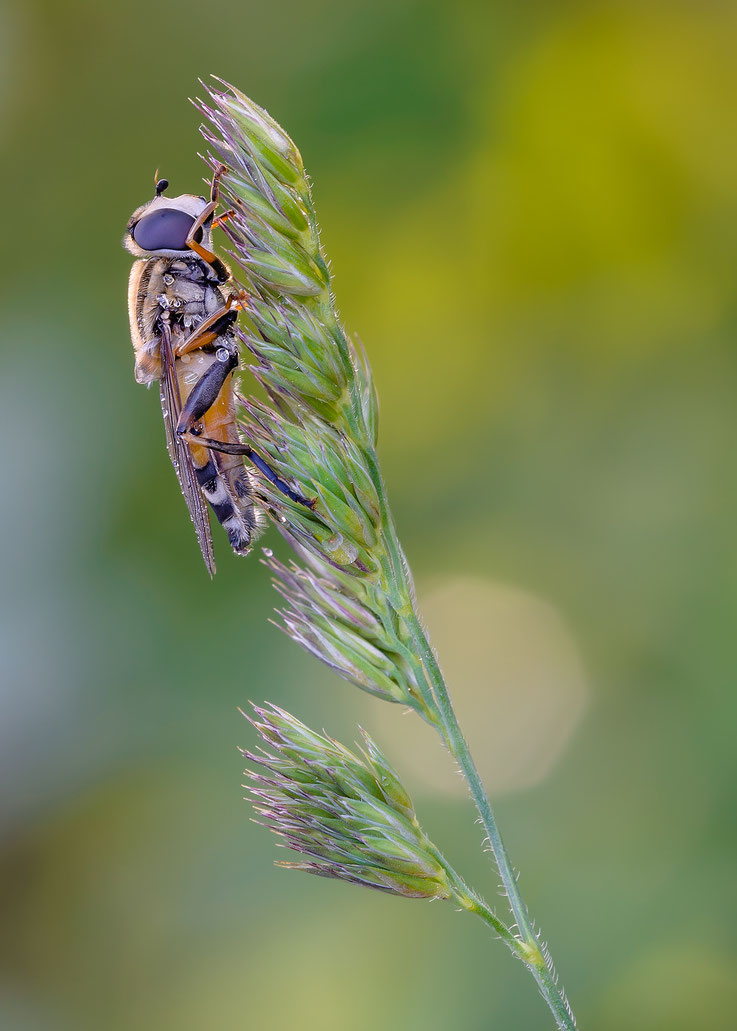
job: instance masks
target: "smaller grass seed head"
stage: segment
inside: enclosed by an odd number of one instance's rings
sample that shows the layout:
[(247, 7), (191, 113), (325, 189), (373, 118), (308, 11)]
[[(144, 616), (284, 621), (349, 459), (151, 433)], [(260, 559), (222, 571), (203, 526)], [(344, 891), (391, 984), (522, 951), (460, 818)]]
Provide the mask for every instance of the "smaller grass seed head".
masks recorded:
[(257, 769), (247, 771), (251, 796), (259, 820), (281, 838), (285, 846), (303, 855), (303, 860), (278, 864), (412, 898), (449, 898), (453, 893), (445, 862), (419, 826), (410, 797), (379, 747), (362, 731), (364, 746), (358, 756), (328, 737), (315, 733), (287, 712), (275, 706), (253, 707), (254, 717), (248, 717), (266, 745), (261, 753), (243, 753)]

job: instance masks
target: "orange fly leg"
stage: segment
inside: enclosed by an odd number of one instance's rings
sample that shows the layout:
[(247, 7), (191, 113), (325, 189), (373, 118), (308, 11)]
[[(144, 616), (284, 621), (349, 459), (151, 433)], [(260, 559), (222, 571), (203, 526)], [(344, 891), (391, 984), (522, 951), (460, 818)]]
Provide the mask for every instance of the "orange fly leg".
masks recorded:
[(222, 225), (227, 221), (235, 216), (236, 213), (234, 209), (228, 209), (228, 210), (219, 215), (212, 223), (212, 229), (216, 228)]
[(191, 227), (186, 240), (186, 246), (192, 250), (213, 269), (221, 282), (226, 282), (230, 277), (230, 272), (221, 260), (210, 250), (204, 247), (200, 241), (195, 239), (215, 213), (218, 204), (220, 179), (227, 170), (226, 166), (220, 164), (214, 173), (211, 185), (210, 201), (201, 212)]
[(176, 357), (180, 357), (194, 350), (202, 348), (216, 340), (218, 336), (224, 333), (237, 319), (237, 312), (244, 309), (247, 298), (245, 291), (230, 294), (224, 304), (203, 321), (183, 340), (177, 343), (174, 349)]

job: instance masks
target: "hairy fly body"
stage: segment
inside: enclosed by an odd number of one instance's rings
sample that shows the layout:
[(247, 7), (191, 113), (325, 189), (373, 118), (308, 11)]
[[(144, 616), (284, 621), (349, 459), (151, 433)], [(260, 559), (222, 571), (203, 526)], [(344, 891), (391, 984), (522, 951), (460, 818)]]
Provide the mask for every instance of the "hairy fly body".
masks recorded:
[(213, 177), (210, 198), (185, 194), (171, 199), (163, 196), (169, 184), (164, 179), (157, 181), (154, 198), (134, 212), (125, 231), (124, 246), (137, 257), (130, 274), (128, 301), (137, 382), (149, 385), (158, 379), (169, 452), (195, 527), (205, 564), (212, 575), (215, 568), (206, 499), (225, 531), (235, 552), (245, 555), (265, 522), (263, 512), (254, 499), (256, 482), (242, 461), (245, 455), (283, 492), (303, 502), (238, 435), (234, 399), (233, 372), (238, 364), (238, 348), (233, 328), (246, 294), (225, 290), (231, 273), (212, 250), (212, 229), (217, 223), (218, 181), (226, 169), (221, 165)]

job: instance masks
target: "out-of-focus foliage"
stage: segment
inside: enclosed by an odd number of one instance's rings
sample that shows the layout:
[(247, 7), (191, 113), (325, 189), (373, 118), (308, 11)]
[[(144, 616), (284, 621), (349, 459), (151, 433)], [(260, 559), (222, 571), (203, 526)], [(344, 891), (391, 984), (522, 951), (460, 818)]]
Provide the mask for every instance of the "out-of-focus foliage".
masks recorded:
[[(437, 906), (409, 905), (272, 869), (272, 844), (246, 821), (236, 744), (252, 745), (235, 705), (268, 697), (349, 744), (356, 719), (371, 729), (407, 781), (426, 831), (480, 887), (491, 882), (463, 797), (436, 794), (446, 766), (431, 732), (345, 687), (266, 625), (274, 599), (266, 569), (219, 548), (217, 580), (207, 582), (166, 453), (157, 398), (134, 384), (124, 298), (129, 259), (118, 245), (128, 213), (151, 194), (157, 165), (178, 193), (198, 185), (196, 77), (217, 71), (268, 108), (297, 141), (312, 178), (343, 317), (367, 344), (381, 396), (381, 455), (396, 516), (446, 668), (530, 901), (550, 940), (582, 1027), (721, 1031), (734, 1025), (736, 944), (729, 914), (734, 868), (734, 622), (737, 587), (735, 474), (737, 133), (737, 13), (725, 3), (335, 3), (252, 5), (226, 0), (213, 12), (193, 3), (7, 3), (0, 14), (0, 118), (4, 173), (1, 396), (5, 444), (2, 552), (2, 963), (0, 1026), (16, 1031), (303, 1026), (307, 1029), (544, 1027), (544, 1008), (524, 982), (525, 972), (478, 928)], [(506, 747), (517, 772), (495, 758)]]

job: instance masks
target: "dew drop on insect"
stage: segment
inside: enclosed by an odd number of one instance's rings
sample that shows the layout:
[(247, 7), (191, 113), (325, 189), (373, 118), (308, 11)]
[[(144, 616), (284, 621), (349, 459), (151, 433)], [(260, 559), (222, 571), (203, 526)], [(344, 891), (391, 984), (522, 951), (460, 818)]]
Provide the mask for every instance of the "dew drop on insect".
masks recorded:
[(227, 363), (230, 358), (230, 354), (226, 347), (222, 347), (217, 350), (216, 355), (217, 360), (222, 363)]
[(266, 558), (271, 558), (273, 557), (273, 553), (272, 549), (268, 548), (264, 548), (263, 553)]

